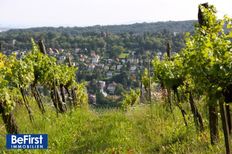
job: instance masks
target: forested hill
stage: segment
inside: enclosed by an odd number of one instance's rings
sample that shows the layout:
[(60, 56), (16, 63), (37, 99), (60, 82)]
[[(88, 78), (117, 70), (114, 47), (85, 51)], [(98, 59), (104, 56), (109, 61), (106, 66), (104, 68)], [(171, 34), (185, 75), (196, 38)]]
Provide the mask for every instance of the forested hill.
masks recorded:
[(107, 43), (107, 51), (113, 51), (113, 46), (119, 46), (124, 48), (127, 50), (141, 51), (146, 50), (165, 51), (164, 47), (168, 38), (173, 46), (173, 51), (178, 51), (182, 48), (184, 43), (183, 38), (185, 32), (189, 32), (193, 31), (195, 21), (170, 21), (168, 22), (144, 23), (138, 23), (130, 25), (119, 25), (103, 26), (81, 27), (58, 27), (60, 28), (48, 27), (33, 28), (23, 29), (14, 29), (4, 32), (0, 32), (0, 44), (1, 49), (6, 50), (27, 50), (31, 48), (31, 38), (34, 38), (36, 41), (40, 39), (44, 40), (48, 48), (58, 48), (69, 49), (78, 48), (91, 50), (104, 49)]
[(57, 27), (59, 28), (49, 27), (32, 28), (24, 29), (13, 29), (6, 32), (5, 31), (6, 34), (10, 33), (19, 32), (43, 32), (47, 33), (49, 32), (53, 33), (54, 32), (72, 34), (77, 35), (75, 34), (92, 33), (96, 33), (107, 32), (116, 34), (121, 33), (131, 32), (140, 34), (146, 32), (154, 33), (157, 32), (161, 31), (166, 30), (170, 32), (186, 32), (193, 31), (194, 25), (195, 20), (190, 20), (186, 21), (169, 21), (165, 22), (145, 23), (138, 23), (127, 25), (115, 25), (101, 26), (99, 25), (87, 27)]

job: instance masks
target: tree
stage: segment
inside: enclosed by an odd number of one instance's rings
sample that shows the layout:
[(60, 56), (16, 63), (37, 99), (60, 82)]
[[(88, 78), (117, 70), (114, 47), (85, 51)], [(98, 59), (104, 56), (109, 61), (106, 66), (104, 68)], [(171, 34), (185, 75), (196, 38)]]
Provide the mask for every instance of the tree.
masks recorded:
[(125, 48), (121, 46), (114, 45), (113, 47), (112, 45), (112, 49), (110, 53), (110, 57), (115, 58), (116, 58), (122, 53), (125, 51)]

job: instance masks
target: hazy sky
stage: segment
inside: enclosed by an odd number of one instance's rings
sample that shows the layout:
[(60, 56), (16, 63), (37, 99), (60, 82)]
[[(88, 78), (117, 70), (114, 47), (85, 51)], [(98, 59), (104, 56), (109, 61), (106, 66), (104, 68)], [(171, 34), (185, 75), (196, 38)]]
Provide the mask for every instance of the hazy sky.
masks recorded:
[[(197, 19), (197, 7), (199, 3), (206, 2), (205, 0), (0, 0), (0, 27), (9, 26), (14, 27), (18, 26), (19, 27), (56, 26), (80, 26), (101, 25), (122, 24), (126, 24), (138, 22), (149, 22), (173, 20), (186, 20)], [(228, 14), (226, 15), (232, 16), (232, 0), (208, 0), (209, 3), (216, 6), (219, 15)]]

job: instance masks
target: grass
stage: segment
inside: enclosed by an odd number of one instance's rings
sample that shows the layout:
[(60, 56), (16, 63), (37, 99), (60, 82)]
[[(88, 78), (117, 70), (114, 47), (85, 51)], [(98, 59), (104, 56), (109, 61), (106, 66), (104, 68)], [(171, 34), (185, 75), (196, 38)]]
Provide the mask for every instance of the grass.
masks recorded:
[(121, 53), (119, 56), (119, 58), (124, 59), (128, 57), (130, 55), (127, 53)]
[[(141, 105), (133, 108), (126, 112), (124, 112), (118, 109), (90, 109), (89, 111), (85, 110), (77, 109), (57, 117), (55, 112), (51, 107), (46, 106), (47, 111), (45, 115), (41, 115), (32, 101), (32, 106), (34, 113), (35, 123), (31, 124), (24, 107), (17, 107), (14, 112), (16, 117), (17, 122), (20, 128), (20, 133), (43, 133), (48, 134), (49, 142), (49, 150), (5, 150), (5, 132), (2, 121), (0, 121), (0, 150), (4, 153), (58, 153), (74, 153), (83, 154), (92, 153), (100, 154), (125, 153), (129, 154), (138, 153), (194, 153), (223, 153), (224, 146), (221, 142), (215, 146), (210, 145), (209, 131), (207, 129), (201, 133), (196, 133), (191, 115), (188, 118), (189, 127), (185, 126), (182, 119), (181, 114), (177, 108), (174, 109), (173, 114), (170, 113), (162, 103), (156, 103), (152, 106), (148, 105)], [(223, 143), (222, 135), (221, 133), (221, 140)]]

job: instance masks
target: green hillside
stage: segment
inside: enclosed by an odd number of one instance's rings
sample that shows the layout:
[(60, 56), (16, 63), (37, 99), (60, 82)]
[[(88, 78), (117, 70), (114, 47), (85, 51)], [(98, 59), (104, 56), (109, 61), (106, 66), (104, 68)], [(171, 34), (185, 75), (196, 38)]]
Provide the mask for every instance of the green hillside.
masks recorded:
[[(210, 144), (210, 138), (208, 129), (200, 133), (196, 133), (191, 115), (188, 119), (189, 127), (185, 126), (178, 108), (175, 108), (173, 114), (170, 114), (170, 112), (165, 104), (161, 102), (153, 102), (154, 106), (146, 105), (140, 105), (126, 112), (119, 109), (92, 109), (89, 111), (81, 109), (77, 109), (66, 113), (57, 117), (54, 109), (49, 106), (46, 106), (47, 113), (41, 116), (33, 101), (32, 106), (35, 116), (35, 123), (30, 123), (25, 107), (18, 106), (14, 111), (18, 125), (19, 124), (21, 133), (43, 133), (48, 134), (49, 146), (49, 150), (15, 150), (9, 151), (5, 150), (5, 130), (2, 121), (0, 121), (1, 130), (0, 137), (0, 150), (9, 153), (62, 153), (76, 153), (80, 154), (95, 153), (103, 154), (122, 153), (136, 154), (137, 153), (208, 153), (221, 153), (224, 145), (221, 143), (213, 147)], [(204, 117), (205, 123), (209, 123), (206, 118), (207, 114), (205, 112)], [(220, 131), (220, 139), (222, 135)]]

